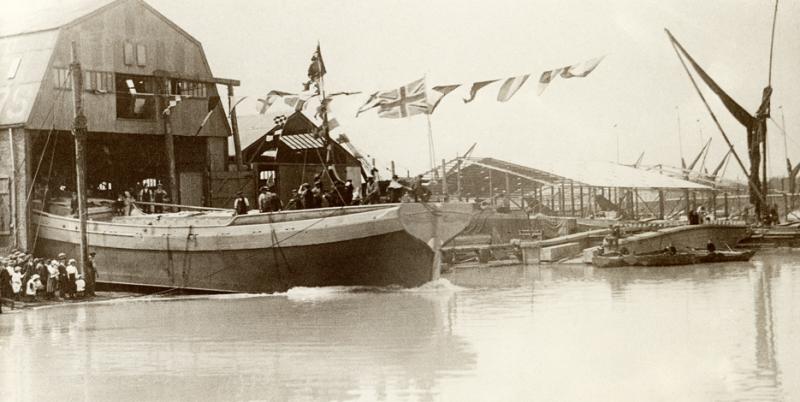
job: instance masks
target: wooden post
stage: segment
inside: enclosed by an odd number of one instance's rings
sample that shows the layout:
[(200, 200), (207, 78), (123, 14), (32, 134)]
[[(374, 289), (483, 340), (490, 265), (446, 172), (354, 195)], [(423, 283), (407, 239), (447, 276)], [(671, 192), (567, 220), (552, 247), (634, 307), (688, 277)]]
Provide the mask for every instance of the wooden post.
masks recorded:
[(550, 188), (551, 189), (550, 193), (550, 207), (551, 211), (555, 213), (555, 185), (551, 185)]
[(444, 158), (442, 160), (442, 179), (441, 177), (442, 184), (442, 188), (443, 196), (448, 196), (447, 182), (446, 179), (446, 162)]
[(462, 162), (461, 159), (458, 159), (457, 164), (457, 188), (458, 200), (461, 201), (462, 199), (462, 193), (461, 172), (461, 166)]
[(494, 202), (493, 184), (492, 181), (492, 169), (488, 169), (489, 174), (488, 179), (489, 187), (489, 191), (490, 205), (493, 206), (495, 205)]
[(574, 193), (574, 183), (571, 179), (570, 184), (570, 191), (571, 211), (571, 216), (574, 217), (576, 216), (575, 204)]
[(18, 229), (20, 220), (18, 211), (16, 198), (17, 186), (17, 175), (14, 140), (12, 128), (8, 128), (9, 148), (10, 154), (11, 172), (10, 195), (10, 209), (11, 217), (9, 222), (12, 231), (13, 243), (14, 249), (19, 247)]
[(692, 211), (690, 190), (688, 188), (684, 190), (685, 204), (685, 211), (687, 218), (688, 219), (691, 209)]
[(580, 185), (579, 188), (579, 202), (580, 212), (580, 216), (583, 217), (585, 216), (584, 205), (584, 194), (583, 189), (584, 189), (582, 185)]
[(559, 210), (560, 216), (565, 216), (566, 214), (566, 200), (565, 183), (562, 181), (560, 188), (559, 195)]
[(639, 202), (638, 189), (634, 189), (632, 190), (633, 194), (632, 193), (633, 201), (633, 213), (634, 219), (638, 219)]
[[(78, 56), (76, 43), (72, 41), (71, 46), (71, 62), (70, 67), (72, 78), (73, 106), (73, 132), (75, 147), (76, 187), (78, 207), (80, 239), (79, 250), (80, 257), (79, 268), (81, 273), (86, 277), (88, 265), (88, 246), (87, 223), (88, 207), (86, 199), (87, 188), (86, 183), (86, 161), (85, 154), (87, 131), (87, 119), (84, 114), (82, 104), (83, 82), (83, 75)], [(93, 274), (87, 278), (94, 278)]]
[(726, 191), (724, 194), (723, 192), (724, 202), (724, 213), (726, 218), (730, 217), (729, 216), (729, 205), (728, 194)]
[[(175, 204), (180, 204), (180, 197), (176, 169), (174, 143), (172, 132), (171, 119), (170, 113), (163, 113), (164, 131), (164, 148), (167, 165), (169, 180), (170, 197)], [(169, 78), (163, 78), (164, 97), (163, 95), (162, 97), (163, 102), (161, 110), (168, 108), (169, 100), (167, 95), (170, 84)]]
[(243, 164), (241, 144), (238, 127), (238, 123), (237, 114), (235, 108), (232, 109), (233, 103), (234, 90), (233, 85), (229, 83), (227, 86), (228, 102), (234, 146), (236, 169), (237, 171), (241, 170)]
[(396, 173), (395, 172), (395, 163), (392, 159), (391, 164), (391, 171), (393, 177)]
[(542, 212), (542, 207), (544, 206), (543, 199), (543, 185), (540, 184), (537, 189), (538, 191), (538, 201), (540, 212)]
[(659, 188), (658, 193), (658, 202), (659, 212), (658, 219), (663, 220), (665, 217), (665, 195), (663, 190)]

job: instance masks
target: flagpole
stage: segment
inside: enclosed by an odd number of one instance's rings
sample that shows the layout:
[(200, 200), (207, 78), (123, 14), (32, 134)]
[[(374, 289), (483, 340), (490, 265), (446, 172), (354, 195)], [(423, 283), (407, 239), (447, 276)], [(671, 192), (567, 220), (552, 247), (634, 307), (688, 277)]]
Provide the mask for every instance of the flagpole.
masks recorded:
[(433, 139), (432, 128), (431, 122), (430, 113), (426, 113), (427, 124), (428, 132), (429, 158), (430, 165), (432, 172), (436, 172), (434, 165), (435, 163), (435, 152)]

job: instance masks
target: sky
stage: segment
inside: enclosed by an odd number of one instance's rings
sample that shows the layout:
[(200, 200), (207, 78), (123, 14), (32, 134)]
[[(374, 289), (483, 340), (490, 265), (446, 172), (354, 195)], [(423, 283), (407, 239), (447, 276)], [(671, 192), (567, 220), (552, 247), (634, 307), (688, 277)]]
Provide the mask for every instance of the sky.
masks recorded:
[[(473, 156), (489, 156), (534, 166), (545, 162), (601, 160), (631, 163), (644, 151), (644, 164), (679, 165), (681, 155), (690, 161), (709, 137), (713, 139), (706, 164), (712, 170), (728, 148), (684, 72), (663, 30), (668, 27), (683, 45), (724, 89), (752, 114), (757, 108), (767, 80), (773, 0), (689, 0), (431, 1), (276, 1), (231, 0), (225, 1), (146, 0), (202, 43), (214, 76), (242, 80), (236, 94), (250, 97), (237, 108), (239, 114), (256, 114), (257, 101), (270, 90), (299, 91), (316, 44), (320, 43), (327, 70), (326, 91), (364, 91), (363, 95), (337, 99), (330, 109), (354, 144), (385, 169), (393, 159), (400, 171), (422, 172), (429, 167), (426, 116), (395, 120), (380, 118), (372, 111), (355, 118), (355, 111), (371, 92), (396, 88), (424, 76), (428, 86), (461, 83), (468, 85), (446, 97), (430, 119), (437, 161), (464, 153), (473, 143), (478, 143)], [(800, 64), (800, 2), (784, 0), (779, 4), (772, 75), (774, 119), (780, 124), (785, 113), (788, 148), (780, 129), (769, 123), (769, 175), (785, 174), (785, 153), (796, 163), (800, 161), (800, 87), (797, 77)], [(496, 102), (498, 83), (479, 92), (476, 101), (466, 104), (462, 100), (471, 82), (528, 74), (532, 77), (508, 103)], [(589, 77), (554, 81), (540, 97), (536, 92), (541, 72), (601, 56), (606, 57)], [(711, 93), (705, 91), (719, 120), (746, 164), (745, 129), (734, 120)], [(743, 177), (740, 169), (732, 162), (725, 171), (728, 178)]]

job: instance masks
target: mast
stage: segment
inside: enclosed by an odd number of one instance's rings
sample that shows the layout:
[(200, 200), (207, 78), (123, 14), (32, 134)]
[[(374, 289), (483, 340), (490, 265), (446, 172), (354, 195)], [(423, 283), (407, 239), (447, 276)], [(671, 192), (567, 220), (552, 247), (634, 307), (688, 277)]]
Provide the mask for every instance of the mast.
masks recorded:
[(87, 132), (87, 119), (84, 114), (82, 104), (83, 76), (78, 58), (76, 41), (71, 42), (71, 62), (70, 67), (72, 78), (73, 106), (74, 110), (73, 132), (75, 147), (76, 179), (76, 188), (78, 203), (78, 207), (80, 238), (80, 257), (79, 268), (81, 273), (86, 275), (86, 268), (89, 266), (88, 261), (88, 247), (87, 224), (88, 207), (86, 200), (86, 175), (85, 171), (86, 165), (85, 151)]
[[(769, 189), (768, 185), (767, 164), (767, 131), (766, 124), (764, 124), (762, 141), (763, 177), (763, 193), (766, 204), (766, 209), (769, 209), (768, 194)], [(776, 0), (773, 15), (773, 21), (771, 35), (770, 51), (768, 73), (768, 83), (767, 87), (771, 90), (772, 74), (772, 69), (774, 49), (775, 31), (777, 18), (778, 4), (778, 0)], [(766, 107), (766, 118), (769, 118), (769, 106)]]

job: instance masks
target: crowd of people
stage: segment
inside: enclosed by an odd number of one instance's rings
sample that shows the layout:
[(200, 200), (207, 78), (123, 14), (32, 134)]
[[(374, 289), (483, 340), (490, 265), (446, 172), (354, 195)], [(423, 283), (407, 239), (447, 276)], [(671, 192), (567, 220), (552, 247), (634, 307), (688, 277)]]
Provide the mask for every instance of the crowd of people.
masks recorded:
[(20, 301), (28, 301), (72, 299), (94, 296), (94, 284), (97, 277), (94, 260), (95, 252), (90, 253), (85, 276), (80, 273), (75, 259), (68, 259), (65, 253), (60, 253), (54, 258), (38, 258), (29, 253), (17, 249), (0, 259), (0, 297)]
[[(288, 201), (284, 204), (273, 186), (264, 186), (260, 188), (255, 207), (259, 212), (276, 212), (284, 210), (294, 210), (372, 204), (378, 204), (384, 202), (427, 202), (430, 198), (431, 193), (423, 183), (423, 176), (417, 176), (411, 186), (402, 183), (397, 175), (393, 175), (386, 188), (386, 195), (382, 196), (380, 186), (375, 175), (368, 177), (363, 187), (359, 189), (355, 188), (351, 179), (343, 181), (331, 174), (332, 188), (326, 190), (321, 174), (317, 174), (311, 183), (303, 183), (296, 189), (292, 189)], [(233, 202), (233, 207), (236, 214), (246, 214), (251, 208), (250, 202), (243, 192), (237, 192), (236, 197)]]

